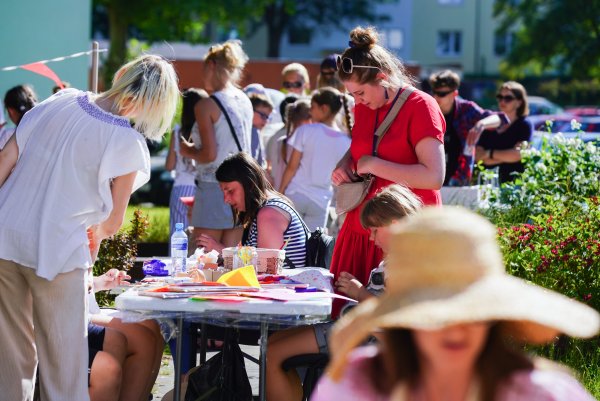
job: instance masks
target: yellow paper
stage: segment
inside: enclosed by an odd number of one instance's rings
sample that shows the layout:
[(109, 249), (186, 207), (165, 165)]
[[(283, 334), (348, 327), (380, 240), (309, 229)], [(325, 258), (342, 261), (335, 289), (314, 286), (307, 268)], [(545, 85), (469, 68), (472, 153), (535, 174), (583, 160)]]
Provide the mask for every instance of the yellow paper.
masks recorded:
[(219, 283), (226, 284), (230, 286), (248, 286), (257, 288), (261, 288), (260, 287), (255, 271), (254, 266), (251, 265), (233, 270), (227, 273), (220, 277), (217, 281)]

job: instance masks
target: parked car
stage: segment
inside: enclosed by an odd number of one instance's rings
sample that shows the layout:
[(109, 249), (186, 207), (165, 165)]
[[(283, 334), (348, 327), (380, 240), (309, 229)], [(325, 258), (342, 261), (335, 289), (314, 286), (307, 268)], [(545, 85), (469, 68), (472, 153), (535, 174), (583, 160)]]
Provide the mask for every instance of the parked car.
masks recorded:
[[(562, 134), (565, 139), (569, 139), (580, 138), (584, 143), (592, 142), (595, 146), (600, 148), (600, 132), (567, 132)], [(542, 140), (544, 137), (549, 138), (553, 137), (556, 134), (551, 134), (547, 132), (539, 131), (534, 131), (530, 145), (536, 149), (541, 149)]]
[(528, 99), (530, 115), (541, 115), (539, 114), (552, 115), (561, 114), (566, 111), (560, 106), (554, 103), (543, 97), (537, 96), (528, 96)]
[(565, 112), (578, 116), (585, 117), (592, 117), (596, 116), (600, 117), (600, 107), (594, 106), (578, 106), (576, 107), (570, 107), (565, 109)]
[(547, 121), (553, 122), (550, 128), (551, 132), (556, 133), (560, 131), (564, 124), (568, 124), (576, 117), (570, 114), (562, 113), (564, 114), (544, 114), (530, 115), (525, 118), (531, 122), (534, 130), (548, 132)]

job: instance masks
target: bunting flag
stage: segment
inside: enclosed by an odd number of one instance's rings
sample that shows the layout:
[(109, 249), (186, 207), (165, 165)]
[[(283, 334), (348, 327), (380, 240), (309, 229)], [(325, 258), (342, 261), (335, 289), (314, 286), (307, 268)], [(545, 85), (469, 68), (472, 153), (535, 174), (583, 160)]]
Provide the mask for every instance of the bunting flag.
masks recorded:
[(38, 74), (48, 78), (52, 80), (62, 89), (64, 89), (64, 86), (61, 80), (56, 73), (45, 64), (41, 62), (35, 62), (37, 63), (32, 63), (20, 66), (21, 69), (27, 70)]

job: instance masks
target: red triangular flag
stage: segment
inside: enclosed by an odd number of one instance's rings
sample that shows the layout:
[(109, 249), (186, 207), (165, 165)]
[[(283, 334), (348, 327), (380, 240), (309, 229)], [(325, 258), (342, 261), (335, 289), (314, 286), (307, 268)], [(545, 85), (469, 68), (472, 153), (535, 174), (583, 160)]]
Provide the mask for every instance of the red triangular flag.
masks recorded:
[(62, 89), (64, 89), (64, 86), (61, 80), (54, 71), (49, 68), (46, 64), (38, 62), (20, 66), (20, 68), (33, 72), (46, 77), (52, 80)]

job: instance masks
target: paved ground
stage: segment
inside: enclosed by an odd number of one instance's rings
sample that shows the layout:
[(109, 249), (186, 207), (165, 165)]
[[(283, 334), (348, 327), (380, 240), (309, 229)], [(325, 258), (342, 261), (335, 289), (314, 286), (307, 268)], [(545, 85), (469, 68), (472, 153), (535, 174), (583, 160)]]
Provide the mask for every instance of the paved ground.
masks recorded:
[[(153, 390), (153, 400), (170, 400), (170, 397), (163, 398), (166, 393), (173, 389), (174, 383), (174, 372), (172, 359), (170, 355), (163, 356), (163, 360), (160, 372)], [(246, 359), (246, 367), (254, 395), (258, 395), (258, 365)], [(249, 346), (241, 345), (242, 350), (257, 359), (259, 355), (259, 346)], [(215, 352), (211, 352), (207, 354), (207, 359), (215, 355)]]

